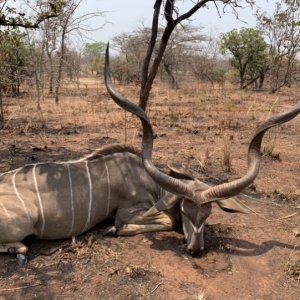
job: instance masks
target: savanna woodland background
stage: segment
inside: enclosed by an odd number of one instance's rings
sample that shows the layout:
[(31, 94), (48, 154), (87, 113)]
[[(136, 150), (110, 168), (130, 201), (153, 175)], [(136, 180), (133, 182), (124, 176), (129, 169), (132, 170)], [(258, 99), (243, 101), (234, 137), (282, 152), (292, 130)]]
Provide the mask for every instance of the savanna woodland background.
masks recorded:
[[(113, 79), (118, 89), (130, 99), (138, 102), (147, 112), (155, 129), (154, 163), (164, 169), (167, 164), (184, 167), (205, 182), (216, 184), (240, 177), (246, 170), (247, 147), (256, 126), (271, 115), (285, 110), (300, 100), (300, 0), (268, 1), (274, 12), (270, 14), (255, 9), (259, 1), (245, 0), (203, 0), (193, 1), (155, 0), (153, 4), (153, 20), (151, 28), (140, 25), (135, 30), (117, 35), (110, 41)], [(39, 241), (33, 238), (24, 242), (30, 247), (29, 262), (25, 268), (19, 268), (14, 257), (4, 254), (0, 255), (0, 299), (7, 299), (283, 299), (299, 299), (300, 289), (300, 117), (271, 131), (265, 137), (262, 152), (263, 159), (260, 174), (253, 184), (238, 197), (251, 209), (250, 215), (229, 215), (215, 208), (208, 222), (206, 233), (206, 249), (200, 257), (191, 257), (185, 251), (185, 243), (181, 232), (161, 232), (128, 237), (103, 237), (102, 233), (110, 220), (74, 240), (52, 241)], [(86, 40), (86, 35), (97, 29), (86, 25), (87, 20), (109, 16), (109, 12), (97, 11), (78, 16), (77, 9), (86, 2), (82, 0), (10, 1), (0, 1), (0, 119), (1, 127), (0, 170), (4, 172), (28, 163), (40, 161), (66, 160), (78, 158), (101, 146), (115, 142), (125, 142), (140, 147), (141, 127), (137, 118), (119, 109), (109, 97), (103, 83), (103, 66), (106, 41)], [(255, 28), (246, 27), (216, 36), (203, 34), (203, 29), (192, 25), (199, 10), (214, 9), (221, 15), (224, 8), (233, 10), (238, 18), (241, 9), (252, 4), (258, 21)]]

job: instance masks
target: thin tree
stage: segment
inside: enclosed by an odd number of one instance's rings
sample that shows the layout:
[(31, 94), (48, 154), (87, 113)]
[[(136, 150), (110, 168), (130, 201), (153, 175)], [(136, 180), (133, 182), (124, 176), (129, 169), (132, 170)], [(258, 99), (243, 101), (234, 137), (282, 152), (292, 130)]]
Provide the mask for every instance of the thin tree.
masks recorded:
[(55, 69), (54, 62), (54, 54), (57, 49), (58, 40), (59, 32), (58, 22), (57, 18), (56, 20), (46, 20), (41, 26), (43, 44), (43, 48), (44, 48), (48, 59), (49, 75), (49, 94), (53, 94), (54, 88)]
[(103, 27), (103, 26), (95, 28), (91, 28), (84, 24), (86, 21), (98, 16), (103, 16), (105, 12), (93, 12), (82, 15), (78, 17), (74, 14), (83, 0), (70, 0), (65, 3), (62, 14), (61, 13), (59, 20), (60, 32), (60, 36), (59, 59), (55, 90), (55, 103), (58, 104), (59, 102), (59, 94), (61, 85), (63, 66), (65, 58), (66, 47), (66, 43), (67, 39), (72, 34), (76, 32), (78, 36), (82, 36), (86, 32), (95, 31)]
[[(179, 8), (175, 4), (182, 1), (168, 0), (156, 0), (154, 6), (154, 11), (152, 21), (151, 37), (149, 41), (147, 50), (141, 72), (141, 86), (139, 104), (141, 108), (146, 109), (147, 104), (154, 79), (156, 75), (169, 41), (170, 37), (176, 26), (187, 20), (201, 8), (211, 3), (217, 7), (217, 3), (221, 3), (225, 6), (229, 6), (234, 9), (240, 7), (242, 2), (250, 4), (254, 4), (254, 0), (246, 0), (242, 1), (236, 0), (205, 0), (189, 1), (191, 5), (189, 9), (181, 14)], [(159, 18), (161, 13), (163, 14), (165, 25), (161, 37), (158, 36)], [(156, 52), (153, 50), (157, 47), (158, 51)]]

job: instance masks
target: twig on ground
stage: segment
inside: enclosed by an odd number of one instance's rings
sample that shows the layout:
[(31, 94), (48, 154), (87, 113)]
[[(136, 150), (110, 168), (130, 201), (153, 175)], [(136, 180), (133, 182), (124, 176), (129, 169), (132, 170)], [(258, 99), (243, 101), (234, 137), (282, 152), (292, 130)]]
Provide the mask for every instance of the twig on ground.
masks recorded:
[(38, 283), (36, 284), (25, 286), (16, 287), (12, 288), (0, 289), (0, 293), (7, 292), (9, 292), (19, 290), (29, 288), (38, 286), (45, 285), (44, 283)]
[(291, 214), (280, 218), (277, 220), (281, 220), (290, 218), (295, 216), (299, 214), (300, 214), (300, 212), (298, 212)]
[(244, 203), (240, 203), (252, 212), (261, 218), (269, 222), (275, 222), (290, 218), (295, 216), (299, 214), (300, 214), (299, 212), (298, 212), (285, 216), (275, 219), (270, 219), (266, 218), (261, 214), (257, 212)]
[(165, 283), (159, 283), (155, 286), (156, 287), (144, 296), (149, 296), (155, 292), (159, 287), (160, 286), (164, 284)]

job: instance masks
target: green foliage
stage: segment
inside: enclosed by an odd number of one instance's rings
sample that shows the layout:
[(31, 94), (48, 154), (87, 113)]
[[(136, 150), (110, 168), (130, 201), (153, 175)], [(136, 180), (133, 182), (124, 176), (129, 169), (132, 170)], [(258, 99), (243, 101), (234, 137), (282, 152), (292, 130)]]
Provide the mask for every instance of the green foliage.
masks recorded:
[(232, 69), (230, 70), (225, 73), (225, 80), (230, 83), (235, 84), (237, 83), (239, 78), (239, 74), (237, 70), (236, 69)]
[(241, 88), (244, 84), (246, 75), (249, 75), (250, 79), (256, 76), (256, 73), (262, 70), (266, 67), (267, 57), (266, 51), (267, 45), (260, 31), (252, 28), (244, 28), (239, 31), (237, 30), (233, 30), (221, 36), (221, 52), (224, 54), (228, 52), (232, 55), (231, 63), (234, 68), (239, 71), (241, 84)]
[(150, 38), (150, 33), (149, 28), (145, 28), (140, 31), (135, 31), (128, 33), (122, 33), (114, 37), (112, 42), (114, 47), (119, 51), (119, 58), (114, 60), (114, 70), (117, 69), (118, 75), (114, 76), (123, 83), (128, 84), (135, 81), (140, 79), (140, 73), (142, 66), (143, 62), (147, 44)]
[(54, 14), (58, 14), (62, 13), (64, 7), (66, 3), (66, 1), (62, 0), (57, 0), (55, 1), (49, 1), (50, 9), (50, 13)]
[(18, 94), (18, 88), (20, 84), (22, 79), (22, 75), (26, 70), (26, 65), (28, 61), (29, 54), (29, 50), (25, 43), (24, 34), (17, 31), (5, 31), (0, 33), (0, 37), (1, 41), (0, 46), (0, 61), (1, 59), (0, 77), (1, 83), (3, 88), (11, 90), (15, 95)]
[(300, 6), (300, 0), (285, 0), (284, 2), (289, 6), (294, 6), (292, 7), (299, 8)]
[(224, 68), (220, 67), (214, 67), (211, 71), (211, 80), (214, 82), (224, 82), (225, 78), (225, 76), (226, 72)]
[(265, 51), (267, 45), (266, 44), (262, 35), (260, 31), (252, 28), (244, 28), (239, 31), (234, 30), (222, 35), (221, 46), (221, 50), (224, 55), (228, 50), (234, 57), (232, 61), (233, 65), (238, 65), (238, 61), (241, 60), (243, 64), (252, 61), (255, 57), (255, 55), (260, 54)]
[(299, 1), (291, 0), (286, 0), (284, 4), (280, 1), (275, 3), (275, 10), (273, 15), (271, 16), (264, 12), (257, 12), (258, 27), (262, 30), (268, 41), (269, 53), (269, 61), (271, 81), (271, 93), (275, 92), (284, 86), (290, 86), (292, 80), (292, 76), (296, 69), (297, 59), (300, 52), (300, 5)]
[(106, 44), (102, 42), (97, 42), (93, 43), (87, 43), (84, 48), (84, 55), (87, 60), (89, 65), (92, 72), (96, 72), (96, 74), (101, 74), (103, 70), (104, 66), (104, 56), (105, 52)]
[(105, 49), (106, 47), (105, 43), (101, 42), (97, 42), (93, 43), (87, 43), (84, 48), (84, 54), (89, 58), (95, 57), (96, 56), (100, 56), (104, 54), (105, 53)]
[(47, 19), (55, 17), (62, 13), (63, 8), (66, 2), (63, 0), (47, 0), (45, 1), (35, 1), (35, 4), (31, 7), (39, 7), (42, 9), (40, 13), (37, 14), (36, 12), (34, 16), (29, 16), (23, 11), (21, 7), (19, 12), (15, 7), (8, 6), (13, 4), (9, 2), (7, 6), (7, 1), (0, 7), (0, 26), (3, 26), (13, 28), (23, 27), (26, 28), (38, 28), (40, 23)]

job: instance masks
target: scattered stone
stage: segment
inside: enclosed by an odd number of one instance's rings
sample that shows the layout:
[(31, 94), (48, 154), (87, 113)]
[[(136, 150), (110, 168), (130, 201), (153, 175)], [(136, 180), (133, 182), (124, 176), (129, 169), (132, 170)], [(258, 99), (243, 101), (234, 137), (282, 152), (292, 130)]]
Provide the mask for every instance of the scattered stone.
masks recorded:
[(296, 237), (299, 237), (300, 235), (300, 228), (295, 228), (294, 227), (293, 232)]

